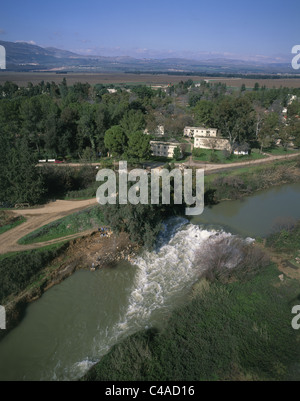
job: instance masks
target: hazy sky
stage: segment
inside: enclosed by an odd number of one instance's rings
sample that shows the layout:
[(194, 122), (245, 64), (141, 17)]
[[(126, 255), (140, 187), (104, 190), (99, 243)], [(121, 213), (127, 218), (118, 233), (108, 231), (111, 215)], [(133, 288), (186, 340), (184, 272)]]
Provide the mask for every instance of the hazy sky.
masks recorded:
[(94, 0), (78, 1), (53, 0), (47, 1), (39, 0), (3, 1), (0, 10), (0, 40), (33, 42), (44, 47), (55, 47), (83, 54), (112, 55), (128, 55), (144, 57), (182, 56), (195, 58), (199, 53), (206, 52), (226, 54), (231, 57), (238, 55), (264, 56), (289, 55), (293, 46), (300, 43), (300, 0), (254, 0), (250, 1), (236, 0), (150, 0)]

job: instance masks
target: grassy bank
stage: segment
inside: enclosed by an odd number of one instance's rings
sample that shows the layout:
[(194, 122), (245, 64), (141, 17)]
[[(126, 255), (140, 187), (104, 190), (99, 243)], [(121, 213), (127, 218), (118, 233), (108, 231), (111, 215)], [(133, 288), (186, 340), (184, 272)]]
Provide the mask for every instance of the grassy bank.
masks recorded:
[(64, 218), (57, 220), (34, 231), (17, 241), (21, 244), (30, 244), (47, 241), (54, 239), (61, 238), (70, 235), (82, 232), (90, 229), (99, 227), (99, 225), (103, 224), (103, 216), (99, 206), (95, 206), (72, 214)]
[(300, 221), (294, 224), (291, 220), (291, 222), (287, 221), (285, 224), (283, 221), (284, 228), (278, 232), (271, 235), (267, 238), (266, 243), (267, 246), (270, 247), (279, 252), (292, 252), (295, 250), (300, 250)]
[(34, 250), (3, 255), (1, 255), (0, 264), (0, 304), (6, 305), (5, 304), (7, 300), (13, 298), (35, 282), (41, 279), (42, 272), (51, 261), (62, 252), (65, 247), (64, 243), (56, 245), (52, 245), (38, 250)]
[(253, 149), (250, 155), (233, 155), (235, 154), (228, 155), (223, 152), (224, 151), (216, 150), (213, 153), (211, 149), (194, 148), (193, 153), (193, 161), (199, 161), (217, 163), (224, 164), (228, 163), (243, 162), (266, 158), (266, 155), (260, 153), (258, 149)]
[(268, 237), (265, 245), (273, 250), (277, 254), (282, 255), (285, 260), (291, 268), (296, 270), (300, 270), (300, 221), (296, 222), (291, 221), (287, 220), (282, 222), (282, 228), (280, 231), (273, 234)]
[(22, 216), (16, 216), (11, 213), (12, 212), (1, 210), (0, 213), (0, 235), (9, 230), (16, 227), (26, 221), (26, 219)]
[(165, 329), (160, 332), (153, 330), (139, 332), (113, 347), (109, 353), (89, 371), (83, 380), (99, 381), (122, 380), (151, 380), (155, 381), (184, 380), (279, 380), (300, 378), (299, 349), (299, 334), (291, 328), (291, 307), (299, 293), (299, 282), (288, 279), (283, 283), (279, 282), (277, 266), (271, 265), (246, 283), (234, 282), (226, 284), (218, 282), (210, 283), (202, 280), (195, 286), (192, 298), (185, 306), (173, 312)]
[(279, 161), (264, 165), (247, 166), (233, 170), (207, 175), (205, 178), (205, 184), (206, 198), (207, 204), (229, 199), (237, 199), (244, 196), (250, 195), (259, 190), (263, 190), (278, 185), (289, 183), (300, 182), (300, 164), (299, 160), (287, 160), (283, 161)]
[(4, 337), (15, 327), (16, 327), (24, 316), (28, 304), (40, 297), (48, 286), (61, 281), (71, 273), (67, 270), (64, 275), (57, 273), (60, 265), (55, 263), (56, 258), (60, 256), (65, 250), (67, 246), (66, 242), (45, 247), (38, 250), (34, 250), (22, 252), (18, 252), (1, 255), (0, 262), (0, 304), (4, 305), (6, 312), (6, 330), (0, 330), (0, 340)]

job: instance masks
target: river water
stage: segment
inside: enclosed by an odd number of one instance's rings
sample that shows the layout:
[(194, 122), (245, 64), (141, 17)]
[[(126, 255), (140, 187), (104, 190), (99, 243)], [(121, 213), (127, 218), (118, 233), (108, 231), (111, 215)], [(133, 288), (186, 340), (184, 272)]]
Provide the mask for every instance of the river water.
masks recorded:
[(286, 185), (261, 192), (239, 201), (227, 201), (210, 208), (206, 208), (203, 214), (189, 221), (184, 218), (174, 218), (166, 222), (155, 251), (151, 252), (144, 252), (135, 259), (134, 264), (121, 262), (114, 268), (100, 270), (95, 272), (85, 271), (78, 271), (65, 281), (49, 290), (38, 300), (27, 307), (26, 314), (21, 323), (0, 342), (0, 380), (76, 380), (117, 342), (140, 329), (153, 326), (159, 327), (166, 319), (174, 307), (181, 304), (201, 272), (201, 266), (196, 269), (193, 264), (196, 250), (203, 249), (203, 261), (207, 252), (212, 252), (216, 235), (230, 238), (234, 233), (245, 237), (264, 236), (268, 234), (284, 219), (300, 219), (300, 184)]

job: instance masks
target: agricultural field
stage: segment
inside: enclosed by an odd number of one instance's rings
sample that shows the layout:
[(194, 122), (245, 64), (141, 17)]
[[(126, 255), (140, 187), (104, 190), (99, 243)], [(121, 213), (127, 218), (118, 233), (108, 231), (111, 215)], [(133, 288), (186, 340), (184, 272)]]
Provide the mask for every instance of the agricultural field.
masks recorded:
[(265, 86), (268, 88), (278, 88), (283, 87), (300, 88), (300, 79), (295, 78), (269, 79), (233, 78), (196, 76), (190, 75), (144, 74), (116, 73), (79, 73), (57, 74), (54, 72), (0, 72), (0, 84), (4, 84), (7, 80), (13, 82), (20, 86), (27, 86), (28, 82), (32, 82), (33, 85), (36, 85), (42, 81), (60, 83), (65, 77), (68, 85), (72, 85), (77, 82), (88, 83), (91, 85), (100, 84), (134, 84), (161, 85), (174, 84), (191, 79), (196, 83), (204, 79), (212, 83), (220, 82), (225, 84), (230, 87), (240, 87), (244, 84), (248, 88), (253, 88), (256, 82), (261, 86)]

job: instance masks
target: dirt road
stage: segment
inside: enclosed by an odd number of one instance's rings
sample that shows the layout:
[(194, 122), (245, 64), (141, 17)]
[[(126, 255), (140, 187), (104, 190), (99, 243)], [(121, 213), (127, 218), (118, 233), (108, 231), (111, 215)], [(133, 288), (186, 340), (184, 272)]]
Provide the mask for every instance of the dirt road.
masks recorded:
[[(67, 215), (97, 203), (96, 198), (80, 201), (67, 201), (59, 200), (47, 204), (40, 208), (24, 210), (14, 210), (13, 213), (26, 217), (27, 221), (16, 227), (0, 235), (0, 254), (39, 248), (51, 244), (90, 234), (93, 230), (88, 231), (45, 242), (35, 244), (21, 245), (17, 243), (18, 240), (33, 231), (51, 222), (61, 218)], [(296, 157), (300, 155), (300, 153), (280, 156), (275, 156), (269, 155), (269, 157), (262, 159), (254, 160), (247, 162), (242, 162), (223, 164), (214, 164), (194, 162), (191, 157), (189, 162), (185, 163), (185, 166), (193, 166), (204, 169), (206, 173), (235, 168), (271, 162), (277, 160), (282, 160)], [(76, 164), (75, 166), (80, 166), (80, 164)]]
[[(201, 168), (205, 170), (205, 172), (229, 169), (240, 167), (246, 167), (250, 165), (255, 165), (267, 163), (272, 162), (278, 160), (284, 160), (292, 158), (299, 157), (300, 153), (295, 153), (291, 154), (274, 156), (272, 155), (267, 155), (268, 157), (260, 159), (248, 161), (249, 162), (239, 162), (223, 164), (218, 164), (206, 163), (199, 161), (193, 161), (191, 156), (188, 162), (184, 163), (185, 166), (190, 167), (196, 167)], [(179, 166), (181, 164), (175, 164)]]
[[(41, 247), (53, 243), (62, 241), (62, 238), (37, 244), (23, 245), (18, 244), (17, 241), (26, 235), (35, 230), (51, 222), (61, 218), (67, 215), (96, 204), (97, 203), (96, 198), (79, 201), (69, 201), (59, 200), (47, 204), (40, 208), (24, 210), (14, 210), (13, 213), (24, 216), (27, 220), (27, 221), (16, 227), (0, 235), (0, 254), (11, 252), (22, 251)], [(63, 239), (70, 239), (89, 234), (92, 230), (86, 232), (68, 236)]]

